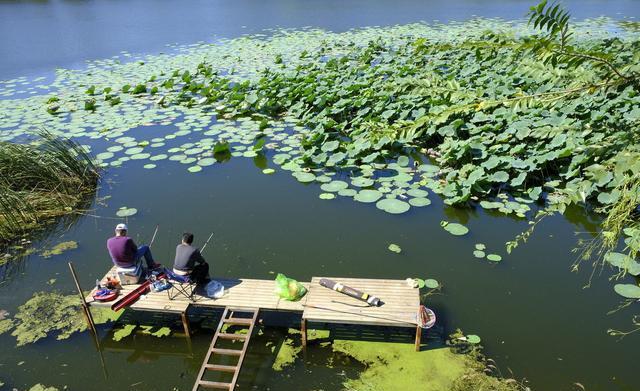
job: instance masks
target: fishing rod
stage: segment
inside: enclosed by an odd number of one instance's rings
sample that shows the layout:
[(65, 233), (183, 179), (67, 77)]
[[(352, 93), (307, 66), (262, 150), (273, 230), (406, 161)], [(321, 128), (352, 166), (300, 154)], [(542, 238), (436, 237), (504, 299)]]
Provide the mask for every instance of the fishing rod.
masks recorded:
[(210, 236), (209, 237), (203, 246), (200, 250), (200, 254), (202, 254), (206, 247), (209, 242), (213, 236), (214, 232), (211, 232)]
[(156, 225), (154, 233), (150, 242), (148, 246), (149, 247), (151, 247), (156, 237), (159, 227), (159, 225)]

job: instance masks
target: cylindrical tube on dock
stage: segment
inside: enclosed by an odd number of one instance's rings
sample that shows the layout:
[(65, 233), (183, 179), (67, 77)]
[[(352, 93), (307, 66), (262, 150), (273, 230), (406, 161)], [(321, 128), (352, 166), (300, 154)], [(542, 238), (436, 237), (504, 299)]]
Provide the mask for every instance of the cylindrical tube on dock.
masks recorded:
[(376, 297), (360, 291), (350, 287), (338, 282), (333, 281), (328, 279), (323, 278), (319, 280), (319, 284), (325, 287), (331, 289), (349, 296), (362, 301), (366, 302), (370, 305), (375, 306), (380, 306), (380, 299)]

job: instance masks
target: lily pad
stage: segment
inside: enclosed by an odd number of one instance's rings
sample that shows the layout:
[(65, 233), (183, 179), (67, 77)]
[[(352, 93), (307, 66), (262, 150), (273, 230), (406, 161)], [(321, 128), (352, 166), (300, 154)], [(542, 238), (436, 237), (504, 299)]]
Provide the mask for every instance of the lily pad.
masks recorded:
[(503, 259), (502, 258), (500, 255), (496, 254), (489, 254), (486, 256), (487, 260), (494, 262), (499, 262)]
[(640, 286), (635, 285), (631, 284), (615, 284), (614, 287), (615, 292), (621, 296), (630, 299), (640, 299)]
[(439, 287), (440, 285), (438, 281), (434, 279), (425, 279), (425, 286), (430, 289), (435, 289)]
[(344, 189), (348, 188), (348, 184), (346, 182), (338, 180), (337, 180), (326, 183), (325, 183), (321, 185), (321, 189), (326, 192), (337, 192)]
[(388, 213), (395, 214), (401, 214), (406, 212), (410, 209), (410, 205), (406, 202), (396, 199), (385, 198), (381, 200), (376, 203), (376, 207)]
[(389, 250), (396, 253), (401, 253), (402, 250), (401, 247), (396, 244), (391, 243), (388, 247)]
[(485, 256), (485, 252), (481, 250), (475, 250), (473, 253), (473, 255), (477, 258), (484, 258)]
[(363, 189), (365, 190), (361, 190), (354, 196), (354, 200), (359, 202), (368, 203), (372, 203), (377, 201), (382, 197), (382, 193), (380, 191), (376, 190), (368, 189)]
[(356, 196), (357, 192), (356, 190), (352, 189), (343, 189), (339, 191), (338, 190), (338, 195), (343, 196), (350, 197), (352, 197)]
[(468, 233), (469, 229), (463, 225), (458, 223), (452, 223), (445, 221), (441, 221), (440, 225), (447, 231), (453, 235), (458, 236), (462, 236)]
[(272, 168), (266, 168), (262, 170), (263, 174), (270, 175), (275, 173), (275, 170)]
[(408, 201), (411, 206), (417, 207), (421, 207), (430, 205), (431, 203), (430, 199), (426, 198), (412, 198)]
[(129, 217), (134, 215), (138, 212), (136, 208), (121, 207), (116, 213), (116, 216), (121, 217)]
[(364, 177), (356, 177), (351, 180), (351, 184), (356, 187), (368, 187), (372, 186), (375, 182), (372, 179)]
[(336, 198), (335, 194), (331, 193), (321, 193), (319, 196), (320, 199), (326, 200), (330, 200)]
[(478, 344), (481, 342), (481, 338), (479, 336), (475, 335), (467, 335), (466, 338), (467, 342), (471, 344)]
[(312, 173), (302, 172), (298, 172), (294, 174), (294, 175), (298, 181), (303, 183), (307, 183), (315, 181), (316, 176)]
[(216, 163), (216, 159), (211, 157), (206, 157), (208, 158), (204, 158), (197, 161), (197, 165), (202, 166), (210, 166)]
[(96, 155), (96, 158), (100, 160), (104, 160), (111, 159), (114, 155), (114, 153), (110, 152), (104, 152)]
[(202, 171), (202, 167), (198, 165), (194, 166), (192, 166), (187, 169), (188, 171), (192, 173), (196, 173)]

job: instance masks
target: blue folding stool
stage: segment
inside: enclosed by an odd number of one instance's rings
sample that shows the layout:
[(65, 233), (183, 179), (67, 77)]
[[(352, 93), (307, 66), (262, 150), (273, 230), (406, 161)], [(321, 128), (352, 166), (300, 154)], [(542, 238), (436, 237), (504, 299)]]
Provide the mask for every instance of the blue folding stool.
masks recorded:
[(172, 286), (167, 291), (168, 296), (169, 300), (173, 300), (180, 295), (181, 295), (188, 299), (192, 302), (196, 302), (195, 295), (196, 286), (197, 286), (196, 282), (192, 281), (189, 275), (185, 275), (185, 276), (174, 273), (172, 270), (165, 268), (164, 272), (167, 278), (170, 282)]

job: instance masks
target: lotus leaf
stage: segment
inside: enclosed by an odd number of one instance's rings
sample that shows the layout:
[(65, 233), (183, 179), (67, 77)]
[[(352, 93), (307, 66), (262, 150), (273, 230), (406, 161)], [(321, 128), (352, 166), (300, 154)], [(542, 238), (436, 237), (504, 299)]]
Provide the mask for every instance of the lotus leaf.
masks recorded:
[(473, 255), (477, 258), (484, 258), (485, 256), (485, 252), (481, 250), (475, 250), (473, 253)]
[(320, 199), (326, 200), (330, 200), (336, 198), (335, 194), (331, 193), (321, 193), (319, 196)]
[(426, 198), (413, 198), (408, 201), (411, 206), (417, 207), (421, 207), (430, 205), (431, 203), (430, 199)]
[(120, 217), (129, 217), (134, 215), (137, 214), (137, 209), (135, 208), (121, 207), (116, 213), (117, 216)]
[(312, 173), (302, 172), (298, 172), (293, 175), (297, 178), (299, 182), (307, 183), (315, 181), (316, 176)]
[(467, 335), (466, 337), (466, 341), (471, 344), (478, 344), (481, 342), (481, 338), (479, 336), (475, 335)]
[(499, 255), (495, 254), (489, 254), (486, 256), (487, 260), (494, 262), (500, 262), (502, 259), (503, 258)]
[(402, 250), (401, 247), (396, 244), (391, 243), (388, 247), (389, 250), (396, 253), (401, 253)]
[(440, 285), (438, 281), (434, 279), (425, 279), (424, 282), (425, 282), (425, 286), (430, 289), (437, 289)]
[(352, 185), (358, 187), (368, 187), (372, 186), (375, 182), (372, 179), (364, 177), (363, 177), (352, 178), (351, 183)]
[(354, 200), (365, 203), (372, 203), (377, 201), (382, 197), (382, 193), (378, 190), (364, 189), (365, 190), (361, 190), (354, 196)]
[(388, 213), (395, 214), (401, 214), (406, 212), (410, 209), (410, 205), (406, 202), (393, 198), (386, 198), (381, 200), (376, 203), (376, 207)]
[(640, 299), (640, 286), (635, 285), (631, 284), (615, 284), (614, 287), (615, 292), (624, 297), (630, 299)]
[(467, 234), (469, 231), (469, 229), (463, 225), (458, 223), (452, 223), (445, 221), (441, 221), (440, 225), (447, 231), (452, 234), (456, 236), (461, 236)]
[(337, 192), (344, 189), (348, 188), (348, 184), (347, 183), (343, 181), (336, 180), (328, 183), (325, 183), (321, 185), (321, 189), (326, 192)]

